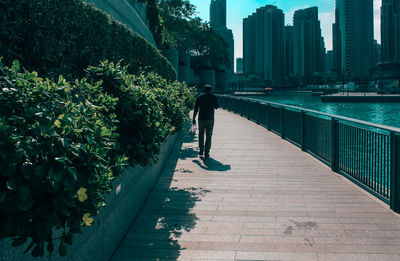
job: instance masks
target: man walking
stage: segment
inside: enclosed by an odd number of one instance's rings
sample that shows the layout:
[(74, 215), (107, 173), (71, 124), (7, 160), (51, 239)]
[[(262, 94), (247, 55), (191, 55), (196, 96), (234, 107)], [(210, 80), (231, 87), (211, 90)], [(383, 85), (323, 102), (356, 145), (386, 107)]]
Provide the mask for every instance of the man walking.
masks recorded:
[[(212, 135), (214, 124), (214, 110), (219, 108), (217, 97), (211, 93), (211, 89), (212, 89), (210, 85), (204, 85), (204, 94), (200, 95), (196, 100), (193, 117), (193, 124), (196, 124), (196, 116), (199, 111), (198, 123), (199, 121), (199, 150), (200, 148), (199, 154), (200, 156), (204, 155), (206, 159), (209, 158), (209, 152), (211, 147), (211, 143)], [(206, 140), (204, 145), (204, 134), (206, 134)]]

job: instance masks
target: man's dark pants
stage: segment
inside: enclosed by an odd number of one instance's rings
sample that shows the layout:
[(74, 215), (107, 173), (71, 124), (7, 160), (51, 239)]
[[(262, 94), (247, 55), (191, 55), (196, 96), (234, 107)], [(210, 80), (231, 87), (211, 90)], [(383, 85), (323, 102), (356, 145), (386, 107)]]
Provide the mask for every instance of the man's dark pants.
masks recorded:
[[(200, 153), (205, 152), (205, 155), (208, 155), (211, 147), (212, 134), (214, 125), (214, 120), (201, 120), (203, 121), (199, 121), (199, 143)], [(206, 140), (204, 145), (204, 143), (204, 134), (206, 134)]]

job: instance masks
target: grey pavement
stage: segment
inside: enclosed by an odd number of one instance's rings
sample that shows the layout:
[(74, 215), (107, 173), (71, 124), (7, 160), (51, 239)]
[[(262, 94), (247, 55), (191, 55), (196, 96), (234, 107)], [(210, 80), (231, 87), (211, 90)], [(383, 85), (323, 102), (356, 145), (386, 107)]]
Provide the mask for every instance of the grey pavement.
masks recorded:
[(140, 260), (254, 260), (276, 260), (361, 261), (400, 260), (400, 216), (391, 211), (387, 206), (341, 176), (331, 171), (329, 167), (262, 127), (239, 116), (223, 110), (217, 110), (210, 160), (205, 160), (198, 157), (197, 138), (184, 134), (177, 143), (160, 178), (146, 204), (111, 261)]

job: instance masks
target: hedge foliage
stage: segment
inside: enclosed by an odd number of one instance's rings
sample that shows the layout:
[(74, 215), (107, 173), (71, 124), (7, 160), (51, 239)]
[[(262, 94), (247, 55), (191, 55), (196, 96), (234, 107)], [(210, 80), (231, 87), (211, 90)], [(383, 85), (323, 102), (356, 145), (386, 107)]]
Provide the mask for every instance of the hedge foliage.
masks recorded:
[(92, 5), (80, 0), (0, 0), (0, 56), (4, 56), (4, 60), (8, 65), (14, 60), (19, 60), (27, 70), (36, 70), (39, 74), (55, 78), (62, 74), (69, 79), (81, 78), (84, 74), (84, 70), (90, 65), (95, 65), (106, 59), (116, 62), (123, 60), (124, 65), (129, 65), (128, 69), (129, 73), (137, 73), (141, 71), (154, 72), (168, 80), (175, 80), (176, 72), (170, 63), (161, 55), (159, 51), (146, 40)]
[[(129, 74), (126, 67), (108, 62), (87, 69), (87, 77), (69, 84), (61, 75), (57, 81), (39, 78), (36, 72), (21, 72), (19, 62), (14, 62), (12, 68), (5, 67), (0, 63), (0, 170), (0, 240), (7, 237), (13, 237), (13, 246), (18, 246), (30, 241), (28, 251), (32, 250), (32, 256), (41, 256), (47, 251), (51, 254), (55, 248), (61, 256), (66, 254), (66, 244), (72, 244), (74, 234), (81, 232), (81, 227), (91, 225), (105, 201), (104, 197), (111, 189), (111, 183), (115, 176), (119, 174), (128, 163), (132, 165), (140, 164), (146, 165), (155, 160), (161, 144), (167, 136), (181, 128), (194, 101), (195, 91), (187, 89), (185, 85), (177, 82), (171, 83), (152, 73), (143, 73), (138, 76)], [(55, 230), (62, 230), (60, 241), (55, 241)]]

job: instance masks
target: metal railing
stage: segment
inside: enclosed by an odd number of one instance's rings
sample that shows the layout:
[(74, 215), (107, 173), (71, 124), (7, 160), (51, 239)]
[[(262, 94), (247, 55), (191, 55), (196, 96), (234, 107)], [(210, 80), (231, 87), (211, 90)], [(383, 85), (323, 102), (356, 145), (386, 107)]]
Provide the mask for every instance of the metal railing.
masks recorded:
[(394, 211), (400, 213), (400, 128), (390, 127), (336, 115), (329, 114), (298, 107), (246, 98), (223, 95), (218, 95), (220, 107), (239, 114), (263, 126), (287, 140), (329, 165), (333, 171), (341, 174), (383, 201), (389, 204)]

